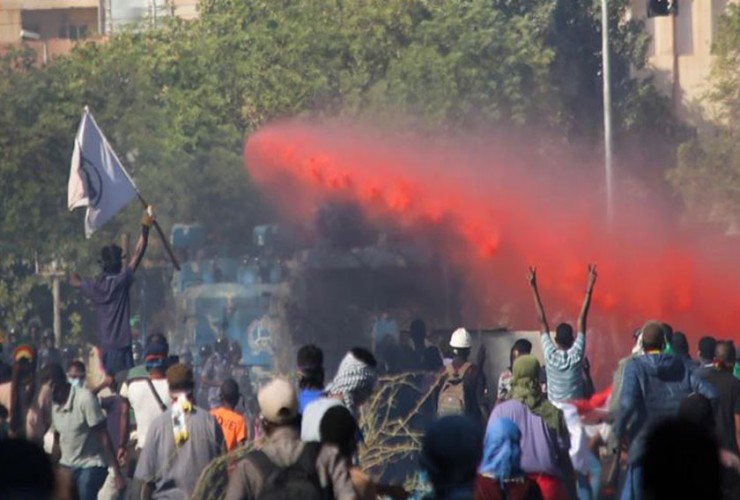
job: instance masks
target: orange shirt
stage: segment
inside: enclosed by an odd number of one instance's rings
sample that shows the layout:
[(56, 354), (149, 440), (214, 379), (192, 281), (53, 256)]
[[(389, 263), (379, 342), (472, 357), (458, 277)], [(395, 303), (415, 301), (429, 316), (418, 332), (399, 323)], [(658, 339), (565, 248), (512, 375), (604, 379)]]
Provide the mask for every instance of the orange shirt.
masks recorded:
[(222, 429), (227, 447), (228, 451), (232, 451), (240, 443), (248, 439), (248, 432), (246, 422), (243, 416), (238, 413), (223, 407), (210, 409), (210, 414), (217, 420)]

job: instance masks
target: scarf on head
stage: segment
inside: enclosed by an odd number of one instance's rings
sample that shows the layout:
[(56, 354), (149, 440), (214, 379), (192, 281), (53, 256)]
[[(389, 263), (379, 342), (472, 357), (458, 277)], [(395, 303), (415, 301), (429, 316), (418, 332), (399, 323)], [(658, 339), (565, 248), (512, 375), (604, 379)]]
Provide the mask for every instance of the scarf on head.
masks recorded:
[(483, 457), (480, 467), (480, 473), (494, 478), (498, 480), (503, 481), (522, 476), (524, 473), (520, 467), (521, 453), (520, 443), (521, 433), (516, 423), (507, 418), (498, 418), (488, 423), (484, 443)]
[(532, 355), (525, 355), (517, 358), (514, 363), (513, 368), (512, 388), (510, 394), (511, 398), (519, 401), (526, 406), (534, 414), (542, 418), (547, 426), (559, 436), (568, 432), (562, 412), (545, 398), (542, 392), (539, 379), (540, 365), (536, 357)]
[(370, 398), (374, 389), (377, 376), (375, 369), (356, 358), (351, 352), (346, 354), (339, 366), (337, 373), (334, 379), (325, 389), (325, 393), (329, 395), (337, 394), (341, 396), (343, 404), (353, 412), (361, 405)]

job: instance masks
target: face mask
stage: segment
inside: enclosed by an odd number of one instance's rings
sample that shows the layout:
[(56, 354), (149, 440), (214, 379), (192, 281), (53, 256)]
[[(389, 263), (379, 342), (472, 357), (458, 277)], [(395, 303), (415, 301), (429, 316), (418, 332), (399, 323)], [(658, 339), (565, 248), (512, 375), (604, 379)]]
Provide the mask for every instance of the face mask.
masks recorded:
[(81, 378), (74, 378), (68, 377), (67, 379), (69, 384), (73, 387), (80, 388), (84, 387), (83, 386), (83, 379)]

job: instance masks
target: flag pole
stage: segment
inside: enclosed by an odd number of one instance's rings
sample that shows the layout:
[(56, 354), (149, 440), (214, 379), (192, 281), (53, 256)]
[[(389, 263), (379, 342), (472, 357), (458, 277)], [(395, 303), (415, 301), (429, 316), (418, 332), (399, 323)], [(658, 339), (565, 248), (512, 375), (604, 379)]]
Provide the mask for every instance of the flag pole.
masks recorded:
[[(92, 121), (95, 126), (100, 132), (100, 136), (108, 148), (116, 158), (121, 166), (124, 173), (133, 187), (140, 201), (146, 210), (149, 206), (148, 202), (143, 197), (137, 186), (129, 174), (123, 163), (117, 155), (115, 151), (110, 145), (107, 140), (107, 138), (100, 130), (92, 114), (90, 114), (88, 106), (85, 106), (84, 110), (85, 114), (89, 114)], [(155, 218), (153, 225), (160, 238), (173, 266), (177, 271), (181, 270), (179, 263), (174, 253), (157, 220)]]
[[(177, 271), (181, 269), (178, 261), (157, 220), (154, 218), (153, 225), (156, 230), (169, 257), (172, 264)], [(136, 190), (138, 198), (146, 210), (149, 205), (138, 190), (137, 188)]]

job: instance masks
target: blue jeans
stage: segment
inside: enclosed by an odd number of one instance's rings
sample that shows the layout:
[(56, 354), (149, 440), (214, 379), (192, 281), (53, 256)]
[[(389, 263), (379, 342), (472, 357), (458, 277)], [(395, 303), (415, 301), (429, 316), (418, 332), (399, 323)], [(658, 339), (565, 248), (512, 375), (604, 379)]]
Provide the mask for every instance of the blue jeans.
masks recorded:
[(589, 476), (581, 473), (576, 473), (576, 484), (577, 496), (578, 500), (592, 500), (596, 498), (592, 493), (591, 486), (589, 480)]
[(621, 497), (620, 495), (621, 500), (642, 500), (643, 497), (642, 492), (642, 468), (640, 465), (630, 464), (627, 470), (625, 481), (622, 490)]
[(600, 459), (593, 453), (589, 453), (589, 476), (592, 493), (594, 498), (598, 498), (600, 491), (602, 470), (603, 468)]
[(105, 482), (108, 471), (106, 467), (99, 466), (95, 467), (75, 468), (72, 469), (73, 476), (78, 492), (79, 500), (97, 500), (97, 496), (99, 491)]
[(584, 474), (576, 472), (576, 484), (578, 500), (594, 500), (599, 497), (602, 468), (601, 462), (590, 450), (588, 453), (588, 473)]

